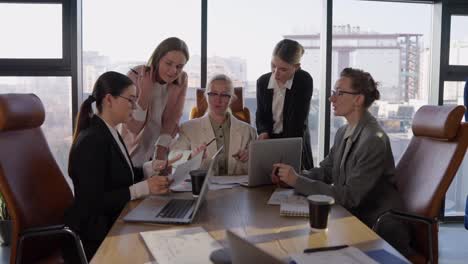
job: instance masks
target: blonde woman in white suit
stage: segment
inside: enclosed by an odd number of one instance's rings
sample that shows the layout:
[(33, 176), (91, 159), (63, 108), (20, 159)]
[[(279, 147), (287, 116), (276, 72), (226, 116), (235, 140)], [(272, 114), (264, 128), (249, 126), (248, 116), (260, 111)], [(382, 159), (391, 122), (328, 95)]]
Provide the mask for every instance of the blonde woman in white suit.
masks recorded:
[(196, 118), (182, 124), (179, 130), (179, 136), (171, 148), (172, 154), (182, 151), (191, 151), (191, 156), (195, 155), (201, 151), (206, 150), (205, 157), (211, 157), (223, 144), (224, 146), (218, 164), (216, 175), (247, 175), (248, 151), (249, 143), (257, 137), (255, 129), (248, 124), (235, 118), (228, 110), (231, 100), (233, 100), (233, 87), (231, 79), (227, 76), (223, 74), (218, 74), (211, 79), (207, 87), (205, 95), (207, 97), (208, 107), (207, 114), (200, 118)]

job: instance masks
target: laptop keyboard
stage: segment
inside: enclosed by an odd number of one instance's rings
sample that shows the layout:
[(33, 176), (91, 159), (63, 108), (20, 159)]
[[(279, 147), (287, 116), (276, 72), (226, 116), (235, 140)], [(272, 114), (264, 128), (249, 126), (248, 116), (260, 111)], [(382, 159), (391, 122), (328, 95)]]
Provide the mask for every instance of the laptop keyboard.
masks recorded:
[(167, 218), (180, 218), (184, 217), (186, 213), (190, 210), (195, 200), (191, 199), (192, 200), (177, 199), (173, 199), (169, 201), (157, 215), (156, 217)]

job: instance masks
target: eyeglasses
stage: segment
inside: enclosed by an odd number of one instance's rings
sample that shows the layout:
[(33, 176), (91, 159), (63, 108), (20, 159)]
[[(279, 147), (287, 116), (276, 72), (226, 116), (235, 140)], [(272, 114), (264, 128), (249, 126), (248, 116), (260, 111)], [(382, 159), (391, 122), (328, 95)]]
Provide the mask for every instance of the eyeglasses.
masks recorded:
[(337, 90), (339, 91), (333, 90), (332, 91), (332, 96), (341, 96), (345, 94), (355, 95), (359, 95), (361, 93), (357, 92), (352, 92)]
[(222, 99), (227, 100), (231, 98), (231, 95), (226, 93), (219, 93), (213, 92), (209, 92), (206, 94), (210, 97), (214, 97), (216, 96), (221, 98)]
[(125, 97), (120, 95), (117, 96), (120, 97), (126, 100), (131, 103), (132, 107), (136, 107), (136, 99), (132, 98)]

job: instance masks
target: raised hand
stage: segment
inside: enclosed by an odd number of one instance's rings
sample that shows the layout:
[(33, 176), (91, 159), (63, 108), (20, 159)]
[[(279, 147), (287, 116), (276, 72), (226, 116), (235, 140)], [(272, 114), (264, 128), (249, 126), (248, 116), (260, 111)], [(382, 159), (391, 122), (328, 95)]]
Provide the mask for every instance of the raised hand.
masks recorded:
[(152, 79), (152, 77), (155, 73), (154, 72), (154, 68), (152, 65), (150, 68), (146, 67), (141, 67), (141, 68), (138, 75), (137, 82), (136, 84), (139, 92), (137, 103), (142, 109), (146, 110), (148, 107), (152, 98), (152, 94), (154, 83)]
[[(207, 146), (206, 142), (205, 144), (204, 142), (203, 144), (193, 150), (191, 154), (191, 157), (195, 157), (197, 155), (201, 152), (205, 151), (206, 150)], [(206, 152), (205, 152), (203, 158), (206, 158)]]
[(169, 160), (153, 160), (152, 163), (152, 167), (155, 172), (158, 171), (162, 171), (169, 167), (174, 163), (182, 158), (183, 155), (184, 154), (180, 153), (176, 155), (176, 156)]

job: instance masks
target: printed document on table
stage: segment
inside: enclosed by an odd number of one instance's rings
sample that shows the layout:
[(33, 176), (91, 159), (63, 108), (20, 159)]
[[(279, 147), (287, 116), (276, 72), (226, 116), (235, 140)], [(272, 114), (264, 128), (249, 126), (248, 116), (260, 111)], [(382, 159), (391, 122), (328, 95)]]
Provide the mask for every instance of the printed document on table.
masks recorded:
[(203, 152), (201, 152), (191, 159), (181, 164), (176, 167), (174, 173), (172, 174), (172, 178), (174, 181), (171, 185), (170, 189), (173, 191), (191, 191), (191, 184), (185, 182), (186, 179), (190, 179), (190, 177), (189, 173), (191, 170), (195, 170), (200, 168), (201, 162), (202, 162)]
[(214, 251), (222, 248), (220, 244), (214, 239), (201, 227), (194, 227), (196, 228), (191, 228), (171, 230), (165, 230), (142, 232), (140, 233), (147, 247), (158, 264), (187, 263), (211, 263), (209, 256)]
[(312, 253), (305, 253), (292, 255), (291, 258), (298, 264), (314, 263), (315, 264), (340, 264), (344, 263), (351, 264), (379, 264), (360, 250), (354, 247), (348, 247), (343, 249), (337, 250), (324, 251)]
[(213, 183), (221, 185), (227, 184), (226, 185), (236, 184), (247, 183), (248, 181), (248, 175), (237, 175), (235, 176), (214, 176), (210, 178), (210, 182)]

